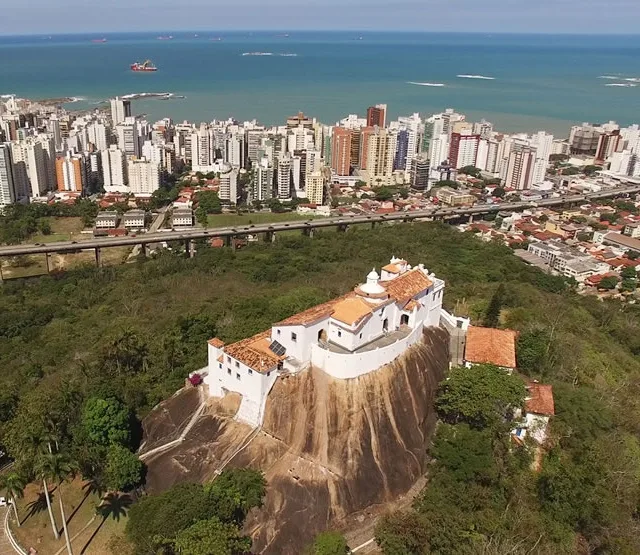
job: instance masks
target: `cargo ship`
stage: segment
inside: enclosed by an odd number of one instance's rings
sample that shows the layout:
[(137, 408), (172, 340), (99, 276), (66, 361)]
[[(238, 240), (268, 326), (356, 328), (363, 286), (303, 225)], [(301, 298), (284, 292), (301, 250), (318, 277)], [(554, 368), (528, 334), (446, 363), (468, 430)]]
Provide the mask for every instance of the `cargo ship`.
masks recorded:
[(131, 71), (138, 72), (153, 72), (157, 71), (157, 67), (149, 60), (144, 61), (146, 62), (140, 63), (136, 62), (130, 65)]
[(107, 41), (107, 39), (106, 38), (103, 38), (99, 39), (94, 39), (90, 42), (95, 43), (106, 43)]

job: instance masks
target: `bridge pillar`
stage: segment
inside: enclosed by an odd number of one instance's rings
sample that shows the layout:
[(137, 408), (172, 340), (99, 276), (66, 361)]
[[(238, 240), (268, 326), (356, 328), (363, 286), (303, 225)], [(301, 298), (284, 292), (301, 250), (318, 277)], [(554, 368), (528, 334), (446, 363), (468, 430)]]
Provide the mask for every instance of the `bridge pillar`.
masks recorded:
[(343, 233), (347, 231), (348, 229), (348, 225), (346, 224), (339, 224), (337, 228), (337, 231)]
[(312, 228), (305, 228), (302, 230), (304, 235), (308, 237), (313, 238), (314, 233), (314, 229)]
[(185, 247), (185, 252), (186, 256), (190, 258), (191, 256), (191, 241), (187, 239), (184, 243)]
[[(96, 267), (100, 268), (102, 266), (101, 255), (101, 249), (98, 247), (95, 248), (95, 253)], [(47, 259), (47, 271), (49, 267), (48, 261)], [(47, 257), (48, 259), (48, 254)]]
[(4, 259), (0, 258), (0, 285), (2, 285), (4, 281), (2, 269), (2, 264), (3, 260)]
[(232, 236), (226, 236), (224, 242), (225, 240), (225, 246), (228, 247), (234, 247), (235, 249), (235, 243)]
[(194, 258), (196, 253), (195, 244), (194, 240), (190, 240), (189, 243), (189, 247), (188, 249), (190, 258)]
[(267, 231), (266, 233), (265, 231), (264, 238), (265, 242), (274, 242), (275, 240), (275, 232), (273, 231)]
[(372, 221), (371, 224), (371, 229), (374, 229), (375, 228), (377, 223), (376, 221)]
[(141, 243), (140, 246), (140, 252), (142, 256), (146, 258), (147, 256), (147, 247), (145, 243)]
[(473, 214), (469, 214), (468, 224), (469, 222), (469, 224), (473, 223), (474, 219), (473, 221)]

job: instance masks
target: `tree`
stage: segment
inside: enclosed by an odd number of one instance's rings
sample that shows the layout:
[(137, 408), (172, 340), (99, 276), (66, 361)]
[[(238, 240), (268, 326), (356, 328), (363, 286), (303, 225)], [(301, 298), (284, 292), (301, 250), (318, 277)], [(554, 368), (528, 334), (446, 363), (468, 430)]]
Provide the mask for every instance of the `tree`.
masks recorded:
[(635, 279), (623, 279), (620, 285), (621, 291), (632, 292), (637, 288), (637, 280)]
[(538, 328), (520, 333), (518, 339), (516, 352), (518, 369), (522, 372), (529, 375), (542, 373), (551, 350), (552, 340), (550, 333), (545, 329), (541, 328)]
[(479, 364), (468, 368), (464, 366), (454, 368), (450, 371), (448, 379), (441, 382), (436, 401), (436, 408), (441, 418), (446, 422), (452, 423), (465, 422), (475, 428), (483, 429), (487, 427), (499, 425), (511, 417), (515, 409), (520, 408), (524, 402), (525, 388), (522, 379), (517, 376), (510, 375), (502, 369), (496, 366), (488, 364)]
[(94, 397), (89, 399), (85, 404), (82, 417), (82, 424), (89, 440), (102, 446), (107, 447), (114, 444), (126, 446), (131, 446), (131, 424), (132, 416), (128, 408), (122, 403), (114, 398), (103, 399)]
[(114, 444), (109, 447), (107, 454), (107, 458), (105, 470), (105, 479), (107, 487), (113, 491), (128, 491), (142, 484), (144, 479), (144, 475), (145, 467), (136, 454), (121, 445)]
[(628, 266), (623, 269), (621, 273), (621, 277), (625, 279), (634, 279), (637, 277), (637, 273), (635, 267), (632, 266)]
[(383, 516), (375, 526), (375, 539), (377, 544), (383, 551), (384, 555), (426, 555), (430, 553), (428, 528), (429, 524), (423, 516), (415, 512), (406, 512), (402, 511)]
[(183, 555), (241, 555), (250, 551), (252, 542), (250, 538), (242, 535), (241, 531), (236, 525), (222, 522), (215, 516), (207, 520), (200, 520), (185, 530), (178, 533), (174, 543), (175, 551)]
[(575, 167), (571, 166), (562, 169), (561, 174), (566, 176), (570, 176), (577, 175), (581, 173), (579, 169)]
[(434, 183), (432, 187), (432, 190), (436, 188), (443, 187), (448, 187), (454, 189), (458, 189), (460, 185), (457, 181), (451, 180), (439, 180)]
[(226, 521), (234, 521), (240, 526), (251, 508), (262, 506), (262, 501), (266, 491), (266, 482), (261, 472), (250, 469), (237, 468), (228, 470), (224, 472), (206, 488), (212, 497), (212, 501), (215, 505), (217, 516)]
[(500, 283), (500, 284), (494, 293), (487, 308), (484, 319), (484, 325), (487, 327), (498, 327), (500, 321), (500, 317), (505, 291), (504, 283)]
[(329, 531), (318, 534), (315, 538), (313, 544), (307, 549), (307, 555), (344, 555), (349, 553), (349, 547), (343, 535), (337, 532)]
[(17, 510), (17, 505), (16, 500), (22, 498), (26, 482), (22, 475), (16, 472), (8, 472), (10, 473), (0, 475), (0, 491), (4, 491), (6, 495), (10, 500), (13, 507), (15, 519), (18, 526), (21, 525)]
[(195, 213), (196, 221), (202, 225), (203, 227), (207, 227), (208, 223), (208, 215), (206, 210), (203, 206), (199, 206), (196, 210)]
[(68, 457), (60, 453), (53, 454), (45, 454), (42, 459), (41, 464), (42, 474), (49, 478), (58, 485), (58, 493), (59, 505), (66, 545), (68, 554), (72, 555), (72, 551), (71, 546), (64, 509), (64, 505), (62, 493), (62, 484), (75, 474), (75, 466)]
[(476, 178), (480, 178), (481, 173), (480, 169), (472, 165), (468, 166), (466, 166), (459, 169), (457, 173), (465, 174)]
[(616, 223), (618, 219), (618, 214), (614, 212), (615, 213), (607, 213), (601, 214), (600, 219), (601, 222), (607, 222), (612, 225)]
[(598, 285), (598, 288), (605, 290), (612, 290), (616, 288), (618, 284), (618, 278), (614, 276), (608, 276), (603, 278)]
[(282, 203), (279, 199), (275, 198), (273, 198), (268, 200), (267, 205), (271, 211), (272, 212), (277, 213), (281, 213), (285, 211), (285, 209)]
[(375, 197), (376, 200), (381, 201), (387, 201), (392, 199), (393, 197), (393, 192), (387, 187), (380, 187), (380, 188), (376, 190)]
[(583, 168), (584, 175), (590, 176), (594, 175), (597, 172), (603, 170), (602, 166), (594, 165), (588, 165)]
[(504, 188), (500, 187), (497, 187), (493, 190), (492, 195), (499, 198), (504, 198), (504, 197), (506, 193)]

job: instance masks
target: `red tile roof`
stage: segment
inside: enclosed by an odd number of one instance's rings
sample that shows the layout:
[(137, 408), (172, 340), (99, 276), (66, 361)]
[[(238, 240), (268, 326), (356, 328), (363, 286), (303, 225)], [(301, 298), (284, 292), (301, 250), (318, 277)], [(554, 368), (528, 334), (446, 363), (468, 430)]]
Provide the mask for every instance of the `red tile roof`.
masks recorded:
[(416, 268), (406, 272), (393, 280), (380, 283), (386, 290), (390, 298), (394, 299), (402, 305), (419, 293), (427, 289), (433, 285), (433, 282), (424, 274), (422, 270)]
[(271, 330), (268, 330), (261, 333), (233, 344), (229, 345), (224, 348), (224, 353), (255, 371), (261, 373), (265, 373), (275, 369), (280, 361), (284, 360), (287, 356), (278, 356), (269, 349), (271, 342), (270, 338)]
[(505, 330), (472, 326), (468, 328), (465, 351), (465, 360), (472, 363), (481, 364), (492, 364), (507, 368), (516, 368), (516, 344), (517, 332), (512, 330)]
[(214, 337), (207, 342), (214, 347), (219, 348), (224, 347), (225, 343), (223, 341), (216, 337)]
[(533, 382), (527, 385), (528, 393), (528, 397), (525, 401), (525, 410), (529, 413), (550, 416), (555, 415), (555, 410), (553, 394), (551, 385), (546, 385)]

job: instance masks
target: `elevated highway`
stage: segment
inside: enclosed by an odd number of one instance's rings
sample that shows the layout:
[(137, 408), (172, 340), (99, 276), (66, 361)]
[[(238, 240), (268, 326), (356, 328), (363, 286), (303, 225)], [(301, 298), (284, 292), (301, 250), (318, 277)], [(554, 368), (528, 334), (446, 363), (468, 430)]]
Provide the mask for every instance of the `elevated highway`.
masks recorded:
[(343, 231), (350, 226), (368, 224), (372, 226), (387, 222), (405, 222), (425, 220), (437, 220), (470, 217), (505, 211), (519, 211), (539, 207), (546, 207), (550, 208), (631, 194), (640, 193), (640, 185), (632, 185), (581, 195), (569, 195), (559, 198), (545, 199), (534, 202), (511, 202), (496, 204), (482, 204), (469, 207), (438, 207), (426, 210), (385, 214), (376, 214), (356, 215), (265, 224), (232, 226), (204, 229), (195, 229), (153, 232), (125, 237), (106, 237), (80, 241), (67, 241), (44, 244), (27, 244), (4, 246), (0, 247), (0, 257), (37, 254), (70, 253), (86, 250), (95, 250), (97, 263), (100, 264), (100, 250), (114, 247), (139, 245), (144, 249), (145, 245), (156, 243), (181, 241), (189, 248), (191, 241), (215, 237), (229, 240), (241, 236), (261, 234), (272, 237), (276, 232), (299, 230), (309, 234), (315, 229), (335, 227)]

